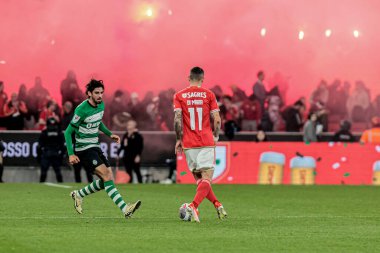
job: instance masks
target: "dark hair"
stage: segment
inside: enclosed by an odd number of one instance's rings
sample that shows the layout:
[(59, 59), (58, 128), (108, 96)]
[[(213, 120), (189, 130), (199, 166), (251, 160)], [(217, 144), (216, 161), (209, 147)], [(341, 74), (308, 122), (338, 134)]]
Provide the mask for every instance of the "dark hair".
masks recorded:
[(50, 106), (54, 104), (54, 101), (50, 100), (49, 100), (46, 105), (47, 108), (51, 107)]
[(100, 87), (104, 89), (104, 85), (102, 80), (99, 80), (91, 79), (89, 83), (86, 86), (86, 95), (88, 91), (89, 92), (93, 92), (95, 88), (99, 88)]
[(124, 92), (121, 90), (116, 90), (114, 94), (114, 97), (119, 97), (123, 96)]
[(221, 98), (224, 99), (229, 99), (227, 100), (232, 101), (232, 97), (228, 95), (225, 95)]
[(259, 71), (257, 74), (257, 78), (258, 77), (264, 74), (264, 72), (263, 71)]
[(304, 105), (304, 104), (301, 100), (297, 100), (294, 104), (294, 106), (299, 106), (303, 107)]
[(314, 115), (317, 117), (317, 114), (314, 112), (309, 112), (308, 116), (307, 117), (310, 121), (313, 114)]
[(351, 125), (350, 121), (346, 120), (342, 120), (340, 124), (341, 130), (349, 131), (351, 129)]
[(204, 70), (202, 68), (198, 67), (193, 67), (190, 72), (189, 80), (190, 79), (192, 81), (201, 81), (204, 77)]

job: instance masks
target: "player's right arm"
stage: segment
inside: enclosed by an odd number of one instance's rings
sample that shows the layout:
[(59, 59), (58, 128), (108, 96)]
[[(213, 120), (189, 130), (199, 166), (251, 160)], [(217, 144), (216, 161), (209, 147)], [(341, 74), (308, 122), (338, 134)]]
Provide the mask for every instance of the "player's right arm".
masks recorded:
[(83, 116), (82, 116), (77, 108), (75, 111), (74, 115), (70, 123), (65, 131), (64, 135), (66, 143), (67, 153), (68, 151), (69, 160), (70, 164), (75, 164), (79, 162), (80, 162), (79, 157), (74, 154), (73, 146), (72, 141), (72, 133), (74, 133), (76, 128), (77, 129), (78, 129), (80, 124), (83, 119)]
[(213, 124), (213, 132), (214, 142), (216, 143), (219, 139), (219, 135), (221, 127), (221, 118), (219, 112), (220, 111), (215, 111), (211, 113), (211, 116)]
[(182, 110), (181, 104), (177, 96), (177, 94), (174, 95), (173, 103), (175, 115), (174, 118), (174, 128), (176, 135), (176, 141), (175, 150), (175, 154), (180, 153), (182, 153), (183, 149), (182, 145), (183, 129)]

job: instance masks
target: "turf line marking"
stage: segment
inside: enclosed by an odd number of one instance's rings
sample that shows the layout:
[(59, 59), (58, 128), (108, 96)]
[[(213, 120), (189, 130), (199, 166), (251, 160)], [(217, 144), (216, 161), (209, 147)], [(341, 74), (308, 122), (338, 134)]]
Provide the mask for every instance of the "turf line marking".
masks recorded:
[(44, 219), (123, 219), (122, 215), (117, 217), (0, 217), (0, 220), (6, 219), (7, 220), (26, 220), (35, 219), (37, 220), (42, 219), (46, 220)]
[(49, 182), (43, 184), (45, 184), (45, 185), (54, 187), (65, 188), (72, 188), (72, 186), (58, 184), (52, 183), (47, 183)]

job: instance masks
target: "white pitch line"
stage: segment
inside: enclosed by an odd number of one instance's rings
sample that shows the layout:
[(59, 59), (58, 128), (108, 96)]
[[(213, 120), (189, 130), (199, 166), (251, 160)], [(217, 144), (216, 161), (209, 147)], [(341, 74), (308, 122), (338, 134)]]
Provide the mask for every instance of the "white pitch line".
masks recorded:
[(119, 219), (124, 217), (120, 216), (118, 217), (0, 217), (0, 220), (6, 219), (7, 220), (26, 220), (35, 219), (37, 220), (42, 219), (46, 220), (44, 219)]
[(46, 182), (48, 183), (44, 183), (45, 185), (54, 187), (65, 188), (72, 188), (72, 186), (58, 184), (52, 183)]

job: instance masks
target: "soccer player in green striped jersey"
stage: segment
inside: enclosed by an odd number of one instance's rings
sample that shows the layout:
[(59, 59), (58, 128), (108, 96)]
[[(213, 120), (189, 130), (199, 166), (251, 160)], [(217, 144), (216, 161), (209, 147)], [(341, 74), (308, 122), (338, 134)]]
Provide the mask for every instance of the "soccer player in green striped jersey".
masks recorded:
[[(79, 214), (82, 214), (82, 202), (84, 197), (91, 194), (99, 191), (105, 189), (107, 194), (123, 213), (125, 218), (129, 218), (138, 209), (141, 204), (140, 200), (134, 203), (130, 204), (125, 203), (122, 197), (118, 191), (114, 183), (112, 170), (109, 162), (100, 149), (99, 138), (99, 131), (104, 133), (116, 142), (120, 143), (120, 137), (115, 135), (102, 123), (102, 119), (104, 112), (104, 102), (101, 100), (104, 92), (104, 85), (102, 81), (92, 79), (86, 86), (86, 92), (88, 99), (82, 102), (75, 110), (74, 116), (65, 132), (65, 138), (70, 164), (81, 162), (84, 167), (93, 171), (100, 179), (93, 182), (81, 189), (71, 192), (71, 196), (74, 201), (74, 207)], [(75, 133), (75, 148), (73, 148), (72, 139), (72, 133)]]

